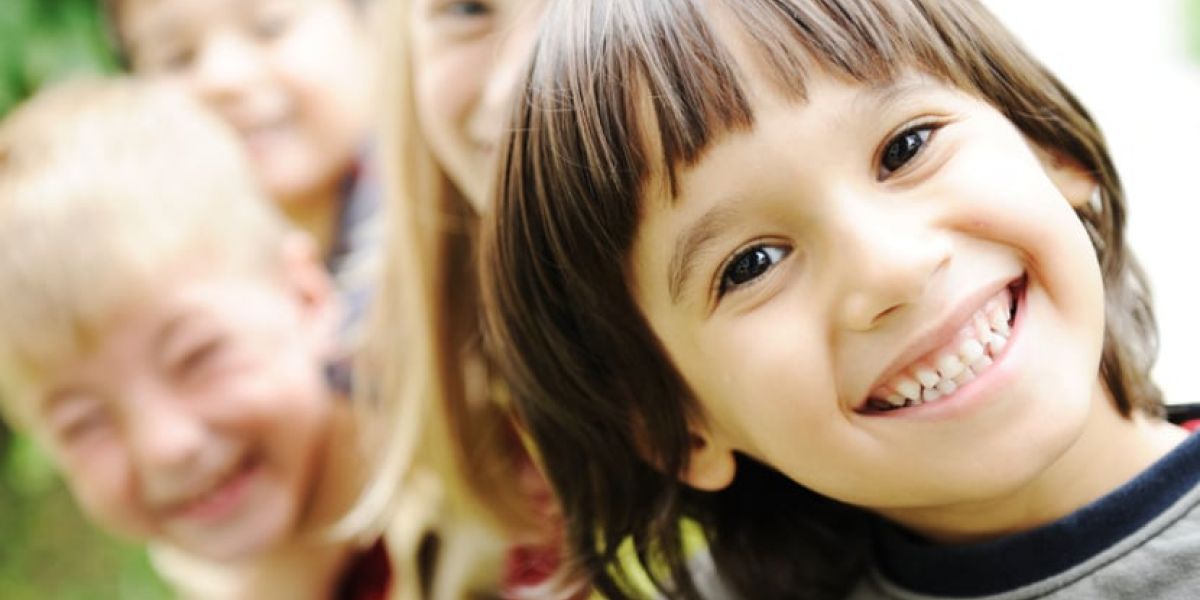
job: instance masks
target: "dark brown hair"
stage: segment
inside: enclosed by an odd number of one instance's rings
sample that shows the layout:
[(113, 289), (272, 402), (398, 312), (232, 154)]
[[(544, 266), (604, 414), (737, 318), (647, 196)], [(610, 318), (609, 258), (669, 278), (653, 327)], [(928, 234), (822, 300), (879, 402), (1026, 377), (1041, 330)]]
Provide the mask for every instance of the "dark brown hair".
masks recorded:
[(617, 545), (629, 538), (661, 590), (671, 596), (697, 597), (679, 533), (681, 517), (692, 517), (704, 527), (720, 576), (745, 597), (841, 597), (862, 566), (865, 513), (812, 493), (768, 468), (741, 456), (734, 484), (719, 493), (702, 494), (678, 482), (689, 456), (687, 417), (699, 407), (631, 297), (626, 263), (651, 173), (664, 173), (673, 186), (675, 170), (692, 165), (721, 135), (753, 128), (754, 114), (743, 88), (744, 76), (710, 23), (710, 9), (728, 14), (785, 98), (804, 98), (806, 74), (816, 67), (857, 82), (890, 81), (906, 70), (917, 69), (993, 104), (1036, 145), (1087, 170), (1099, 185), (1099, 201), (1076, 211), (1093, 242), (1105, 281), (1107, 318), (1101, 375), (1120, 413), (1161, 413), (1160, 393), (1148, 377), (1158, 339), (1145, 278), (1124, 243), (1125, 206), (1120, 183), (1098, 127), (1078, 101), (977, 2), (969, 0), (654, 0), (558, 3), (547, 18), (504, 153), (495, 213), (486, 230), (482, 272), (490, 340), (512, 385), (519, 412), (534, 437), (565, 510), (577, 564), (601, 592), (616, 598), (634, 593), (617, 560)]

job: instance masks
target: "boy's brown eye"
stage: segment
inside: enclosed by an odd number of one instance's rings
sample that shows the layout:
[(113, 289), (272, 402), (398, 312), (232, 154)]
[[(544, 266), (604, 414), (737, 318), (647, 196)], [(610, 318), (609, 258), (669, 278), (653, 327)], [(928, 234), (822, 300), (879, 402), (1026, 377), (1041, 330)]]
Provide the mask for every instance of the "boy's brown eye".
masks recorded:
[(260, 39), (269, 40), (280, 36), (287, 31), (290, 21), (287, 16), (278, 14), (272, 14), (270, 15), (262, 15), (254, 19), (252, 23), (252, 31), (254, 35)]
[(784, 247), (772, 245), (758, 245), (750, 248), (737, 255), (728, 263), (723, 271), (718, 291), (718, 296), (724, 296), (727, 292), (747, 284), (761, 276), (786, 256), (789, 251)]
[(447, 14), (462, 17), (473, 17), (484, 16), (490, 13), (490, 8), (486, 2), (465, 0), (461, 1), (450, 2), (443, 6), (442, 10)]
[(174, 370), (180, 377), (185, 377), (199, 373), (213, 364), (220, 354), (224, 345), (223, 340), (217, 339), (212, 339), (195, 347), (185, 354), (177, 363)]
[(921, 125), (902, 132), (885, 145), (880, 161), (880, 177), (884, 178), (901, 168), (919, 153), (932, 135), (934, 127), (930, 125)]

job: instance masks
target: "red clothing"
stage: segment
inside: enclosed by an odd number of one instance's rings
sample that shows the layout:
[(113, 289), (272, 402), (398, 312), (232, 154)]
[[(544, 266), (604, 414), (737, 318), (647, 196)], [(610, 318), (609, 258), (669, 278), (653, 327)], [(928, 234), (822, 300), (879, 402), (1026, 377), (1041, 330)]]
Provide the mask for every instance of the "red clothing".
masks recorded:
[(346, 567), (336, 587), (334, 598), (338, 600), (385, 600), (390, 590), (392, 578), (391, 562), (382, 538), (375, 544), (352, 557)]

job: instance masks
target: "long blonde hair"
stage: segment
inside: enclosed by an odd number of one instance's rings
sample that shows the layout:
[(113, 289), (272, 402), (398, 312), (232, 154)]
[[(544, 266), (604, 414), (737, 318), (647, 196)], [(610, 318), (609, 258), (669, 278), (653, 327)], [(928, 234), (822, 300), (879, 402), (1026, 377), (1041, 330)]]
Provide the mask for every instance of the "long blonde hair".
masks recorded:
[[(430, 490), (423, 502), (436, 504), (442, 527), (454, 528), (468, 522), (478, 531), (487, 531), (499, 546), (537, 528), (530, 507), (517, 485), (524, 450), (500, 401), (504, 386), (496, 381), (480, 343), (479, 298), (475, 266), (479, 217), (431, 154), (418, 126), (412, 85), (410, 0), (390, 0), (381, 7), (389, 35), (382, 36), (384, 57), (381, 87), (384, 100), (379, 151), (387, 199), (383, 211), (385, 234), (383, 257), (360, 355), (360, 386), (369, 439), (378, 462), (357, 514), (348, 523), (382, 516), (398, 522), (406, 518), (405, 497), (412, 499), (414, 486)], [(395, 523), (407, 531), (399, 536), (413, 542), (411, 525)]]

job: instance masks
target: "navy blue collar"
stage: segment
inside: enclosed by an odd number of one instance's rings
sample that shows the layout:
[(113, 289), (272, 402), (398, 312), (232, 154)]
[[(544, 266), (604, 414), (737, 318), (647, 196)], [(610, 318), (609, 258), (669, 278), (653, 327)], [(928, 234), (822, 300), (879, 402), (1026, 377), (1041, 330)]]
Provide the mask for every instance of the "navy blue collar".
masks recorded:
[(989, 595), (1019, 588), (1065, 571), (1087, 560), (1132, 534), (1171, 506), (1200, 481), (1200, 436), (1193, 435), (1149, 468), (1114, 491), (1062, 519), (1036, 529), (987, 542), (958, 545), (939, 545), (882, 521), (875, 530), (875, 567), (892, 582), (915, 592), (931, 595), (968, 597)]

